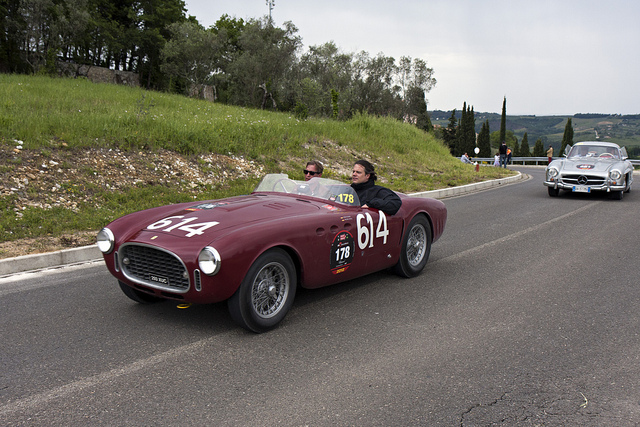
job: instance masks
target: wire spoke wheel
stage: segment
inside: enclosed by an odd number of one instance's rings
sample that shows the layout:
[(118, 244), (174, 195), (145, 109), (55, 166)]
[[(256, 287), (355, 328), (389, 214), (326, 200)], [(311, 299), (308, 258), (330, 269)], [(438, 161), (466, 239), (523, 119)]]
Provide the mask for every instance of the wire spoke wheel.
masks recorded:
[(251, 303), (257, 315), (266, 318), (274, 317), (282, 308), (290, 287), (291, 286), (289, 276), (284, 266), (276, 262), (272, 262), (264, 266), (258, 273), (254, 281), (251, 292)]
[(251, 331), (258, 333), (264, 332), (277, 326), (284, 318), (291, 307), (295, 296), (297, 284), (297, 273), (294, 263), (287, 252), (278, 248), (273, 248), (260, 255), (251, 266), (241, 284), (234, 294), (228, 301), (228, 305), (231, 316), (238, 324)]
[(427, 244), (427, 233), (423, 225), (417, 225), (410, 230), (407, 243), (407, 259), (409, 264), (414, 268), (418, 266), (424, 257), (425, 255)]
[(414, 217), (409, 224), (406, 234), (404, 238), (399, 260), (394, 269), (397, 274), (404, 277), (413, 277), (418, 275), (424, 268), (429, 257), (432, 239), (430, 224), (425, 215), (419, 214)]

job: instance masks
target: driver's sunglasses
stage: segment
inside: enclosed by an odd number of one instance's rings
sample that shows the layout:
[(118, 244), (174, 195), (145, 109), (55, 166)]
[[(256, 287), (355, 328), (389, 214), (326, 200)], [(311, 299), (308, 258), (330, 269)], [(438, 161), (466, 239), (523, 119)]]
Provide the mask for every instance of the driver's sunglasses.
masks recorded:
[(317, 174), (319, 174), (319, 172), (307, 170), (305, 170), (307, 169), (303, 170), (304, 175), (309, 174), (313, 176)]

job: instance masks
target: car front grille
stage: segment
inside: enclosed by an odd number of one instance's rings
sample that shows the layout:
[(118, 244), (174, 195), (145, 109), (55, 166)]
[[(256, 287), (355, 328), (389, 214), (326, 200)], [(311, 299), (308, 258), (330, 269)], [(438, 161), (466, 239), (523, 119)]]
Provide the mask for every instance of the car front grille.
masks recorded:
[(605, 178), (600, 176), (587, 175), (581, 174), (573, 174), (569, 175), (562, 175), (562, 181), (567, 184), (576, 185), (601, 186), (605, 184)]
[(157, 288), (178, 292), (186, 292), (189, 288), (189, 280), (186, 268), (181, 260), (174, 254), (154, 247), (137, 244), (126, 244), (120, 247), (118, 255), (120, 262), (120, 266), (125, 276), (137, 283)]

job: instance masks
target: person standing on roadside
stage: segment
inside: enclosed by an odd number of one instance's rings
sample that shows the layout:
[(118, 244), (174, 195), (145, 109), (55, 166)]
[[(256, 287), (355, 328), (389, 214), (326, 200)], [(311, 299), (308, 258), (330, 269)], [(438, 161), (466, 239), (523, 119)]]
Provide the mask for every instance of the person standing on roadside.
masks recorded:
[(500, 167), (506, 168), (507, 158), (507, 146), (505, 141), (502, 141), (500, 147), (499, 146), (500, 163)]
[(549, 147), (546, 153), (546, 155), (548, 158), (548, 163), (550, 164), (552, 162), (553, 152), (553, 148), (550, 144)]

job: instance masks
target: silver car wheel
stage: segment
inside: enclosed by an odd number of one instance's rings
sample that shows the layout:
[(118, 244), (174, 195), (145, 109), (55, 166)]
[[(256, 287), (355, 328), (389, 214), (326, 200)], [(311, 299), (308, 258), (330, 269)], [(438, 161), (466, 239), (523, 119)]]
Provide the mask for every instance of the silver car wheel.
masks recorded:
[(403, 240), (399, 259), (394, 269), (397, 274), (404, 277), (413, 277), (419, 274), (423, 269), (427, 263), (430, 252), (432, 238), (430, 224), (427, 218), (424, 214), (417, 214), (411, 221), (408, 226), (406, 234)]
[(427, 234), (423, 224), (417, 224), (410, 230), (407, 243), (407, 259), (409, 264), (414, 268), (420, 264), (425, 255), (427, 244)]
[(282, 308), (286, 300), (291, 285), (289, 276), (285, 267), (281, 264), (277, 262), (272, 262), (267, 264), (259, 271), (254, 280), (251, 290), (251, 304), (257, 315), (263, 318), (270, 318), (276, 315)]
[(228, 305), (231, 316), (238, 324), (251, 331), (259, 333), (269, 330), (277, 326), (279, 322), (283, 320), (293, 303), (295, 297), (297, 284), (297, 272), (294, 262), (287, 252), (279, 248), (272, 248), (259, 256), (249, 269), (241, 284), (234, 294), (228, 301)]

